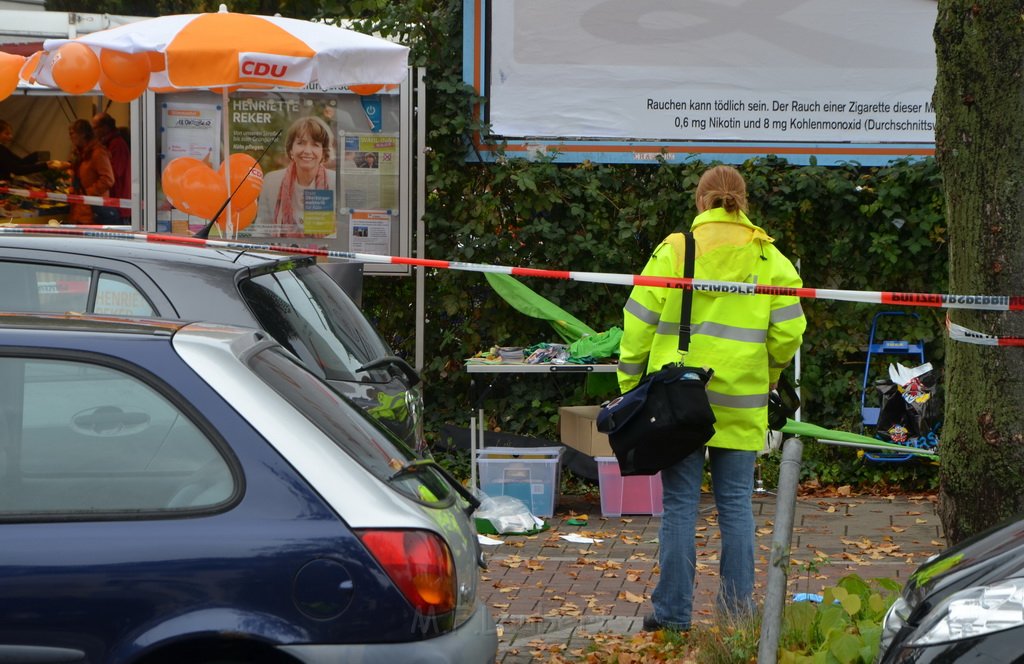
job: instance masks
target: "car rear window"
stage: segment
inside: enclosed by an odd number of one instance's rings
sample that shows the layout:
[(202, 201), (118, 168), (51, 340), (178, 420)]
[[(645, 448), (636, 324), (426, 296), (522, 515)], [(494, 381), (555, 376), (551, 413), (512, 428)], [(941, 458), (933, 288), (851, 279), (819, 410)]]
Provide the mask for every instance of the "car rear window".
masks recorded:
[(261, 326), (279, 342), (328, 380), (386, 382), (392, 379), (386, 367), (360, 371), (360, 367), (371, 361), (392, 353), (384, 341), (338, 284), (316, 266), (259, 275), (239, 284), (240, 292)]
[(420, 502), (447, 505), (453, 497), (451, 487), (434, 471), (395, 475), (418, 457), (388, 430), (311, 373), (278, 347), (270, 347), (248, 358), (248, 364), (254, 372), (282, 397), (303, 414), (350, 456), (374, 475), (402, 493)]

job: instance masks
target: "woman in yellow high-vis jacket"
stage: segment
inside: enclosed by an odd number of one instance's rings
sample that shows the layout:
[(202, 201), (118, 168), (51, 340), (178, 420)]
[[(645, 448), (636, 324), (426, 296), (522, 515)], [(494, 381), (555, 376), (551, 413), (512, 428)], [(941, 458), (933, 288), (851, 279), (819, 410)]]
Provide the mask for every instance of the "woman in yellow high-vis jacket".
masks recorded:
[[(752, 609), (755, 540), (752, 500), (756, 454), (765, 444), (769, 392), (799, 348), (806, 323), (798, 297), (782, 295), (755, 295), (701, 290), (694, 293), (689, 350), (685, 358), (686, 365), (711, 367), (715, 372), (707, 391), (716, 419), (716, 433), (708, 443), (712, 487), (719, 518), (722, 546), (718, 608), (726, 613), (742, 613)], [(747, 218), (746, 185), (740, 173), (730, 166), (715, 166), (703, 174), (696, 192), (697, 216), (690, 227), (696, 242), (695, 279), (800, 287), (802, 282), (791, 262), (773, 244), (773, 239)], [(660, 533), (660, 578), (652, 595), (653, 613), (644, 619), (644, 630), (690, 628), (695, 566), (695, 536), (705, 455), (694, 454), (662, 472), (664, 511)], [(638, 383), (645, 373), (652, 373), (669, 363), (679, 362), (678, 337), (681, 289), (635, 286), (625, 307), (618, 373), (619, 388), (624, 392)], [(685, 246), (681, 232), (671, 235), (656, 248), (642, 275), (681, 277)]]

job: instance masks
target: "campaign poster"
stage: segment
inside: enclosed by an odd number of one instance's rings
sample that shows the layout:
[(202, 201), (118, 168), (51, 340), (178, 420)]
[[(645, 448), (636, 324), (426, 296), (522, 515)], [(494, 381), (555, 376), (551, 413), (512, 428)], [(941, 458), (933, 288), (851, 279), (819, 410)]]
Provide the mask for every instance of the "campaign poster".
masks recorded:
[(178, 157), (189, 157), (199, 159), (216, 168), (220, 162), (221, 135), (220, 108), (215, 104), (166, 102), (161, 106), (162, 147), (164, 164)]
[(247, 153), (257, 160), (264, 174), (262, 189), (256, 204), (255, 215), (245, 215), (237, 230), (239, 236), (266, 238), (336, 238), (339, 229), (337, 221), (339, 182), (338, 155), (338, 132), (335, 119), (336, 101), (333, 95), (286, 93), (240, 93), (229, 99), (228, 112), (230, 153)]
[(398, 208), (398, 134), (374, 133), (358, 133), (350, 132), (344, 134), (342, 141), (344, 151), (341, 162), (341, 168), (344, 175), (344, 209), (367, 209), (392, 210)]
[[(167, 101), (160, 105), (161, 117), (161, 174), (173, 160), (182, 157), (198, 159), (214, 169), (218, 168), (221, 158), (222, 133), (220, 104)], [(157, 231), (184, 234), (197, 231), (206, 224), (206, 220), (190, 215), (185, 211), (174, 208), (161, 189), (158, 199)]]

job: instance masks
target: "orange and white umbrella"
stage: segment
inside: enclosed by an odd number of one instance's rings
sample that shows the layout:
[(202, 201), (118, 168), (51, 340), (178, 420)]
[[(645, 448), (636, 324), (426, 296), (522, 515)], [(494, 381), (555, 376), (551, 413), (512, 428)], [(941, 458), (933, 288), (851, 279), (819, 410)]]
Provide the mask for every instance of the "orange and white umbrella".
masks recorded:
[(327, 24), (289, 18), (230, 13), (222, 4), (220, 12), (156, 17), (89, 34), (73, 40), (61, 39), (45, 40), (42, 54), (31, 71), (21, 71), (23, 78), (31, 77), (41, 84), (75, 93), (111, 88), (125, 96), (121, 89), (162, 91), (232, 87), (303, 87), (314, 82), (322, 89), (363, 84), (398, 84), (406, 77), (408, 48), (387, 40)]

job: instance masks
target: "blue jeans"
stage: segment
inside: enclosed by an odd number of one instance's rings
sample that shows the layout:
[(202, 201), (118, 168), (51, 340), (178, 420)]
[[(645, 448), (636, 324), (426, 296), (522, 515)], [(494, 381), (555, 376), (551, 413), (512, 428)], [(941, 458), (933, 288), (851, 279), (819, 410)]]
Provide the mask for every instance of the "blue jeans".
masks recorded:
[[(659, 553), (660, 576), (652, 597), (655, 619), (665, 626), (687, 630), (691, 624), (696, 558), (696, 526), (704, 464), (704, 454), (697, 452), (661, 472), (663, 486), (664, 510), (659, 535)], [(742, 614), (753, 609), (755, 531), (752, 504), (756, 452), (709, 447), (711, 479), (721, 535), (720, 586), (716, 604), (719, 612)]]

